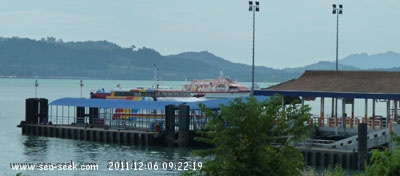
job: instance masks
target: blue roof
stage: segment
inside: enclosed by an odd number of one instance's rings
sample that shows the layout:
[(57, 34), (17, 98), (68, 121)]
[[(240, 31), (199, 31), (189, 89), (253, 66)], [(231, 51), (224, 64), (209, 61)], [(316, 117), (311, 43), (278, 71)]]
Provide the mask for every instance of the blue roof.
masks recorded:
[[(200, 109), (198, 105), (200, 103), (205, 104), (207, 108), (215, 109), (219, 108), (219, 104), (228, 105), (229, 100), (233, 102), (234, 98), (219, 99), (194, 102), (158, 101), (134, 101), (130, 100), (110, 99), (96, 99), (74, 98), (60, 98), (50, 103), (49, 105), (54, 106), (63, 106), (86, 107), (109, 108), (128, 108), (143, 109), (160, 110), (164, 110), (166, 105), (173, 105), (177, 106), (181, 104), (185, 104), (189, 106), (193, 110)], [(258, 101), (262, 101), (268, 99), (268, 97), (262, 96), (254, 96)], [(246, 97), (241, 98), (246, 100)]]

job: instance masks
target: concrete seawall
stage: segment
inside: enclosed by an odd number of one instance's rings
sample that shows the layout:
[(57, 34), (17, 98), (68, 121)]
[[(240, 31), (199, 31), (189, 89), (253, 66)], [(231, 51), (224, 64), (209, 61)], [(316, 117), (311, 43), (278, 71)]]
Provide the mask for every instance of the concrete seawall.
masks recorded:
[(97, 142), (111, 144), (127, 145), (144, 146), (152, 146), (163, 145), (164, 141), (161, 135), (157, 132), (136, 131), (130, 130), (107, 129), (101, 128), (88, 128), (69, 126), (42, 125), (31, 125), (27, 124), (22, 126), (22, 134), (24, 135), (37, 136), (52, 137), (77, 140)]

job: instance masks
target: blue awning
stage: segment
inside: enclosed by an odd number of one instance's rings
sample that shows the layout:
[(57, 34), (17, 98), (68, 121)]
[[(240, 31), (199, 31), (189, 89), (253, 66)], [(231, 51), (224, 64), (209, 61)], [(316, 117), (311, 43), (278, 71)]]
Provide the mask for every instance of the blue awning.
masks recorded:
[[(218, 99), (214, 100), (210, 100), (195, 102), (185, 102), (153, 101), (134, 101), (130, 100), (110, 99), (96, 99), (74, 98), (61, 98), (54, 101), (49, 104), (51, 106), (64, 106), (85, 107), (108, 108), (144, 109), (159, 110), (164, 110), (166, 105), (173, 105), (178, 106), (181, 104), (185, 104), (189, 106), (191, 110), (195, 110), (199, 109), (199, 103), (205, 104), (207, 108), (215, 109), (219, 108), (219, 104), (228, 105), (229, 100), (233, 102), (234, 98)], [(258, 101), (262, 101), (268, 99), (268, 97), (262, 96), (254, 96)], [(246, 101), (246, 96), (242, 98)]]

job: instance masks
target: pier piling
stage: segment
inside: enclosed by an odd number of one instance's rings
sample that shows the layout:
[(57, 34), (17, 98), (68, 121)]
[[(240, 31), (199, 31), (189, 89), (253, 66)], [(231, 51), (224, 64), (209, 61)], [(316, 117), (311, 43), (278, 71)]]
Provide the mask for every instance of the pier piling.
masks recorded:
[(189, 143), (189, 106), (183, 104), (179, 106), (179, 129), (178, 146), (181, 147), (187, 147)]
[(174, 106), (176, 105), (169, 105), (165, 106), (165, 130), (166, 134), (165, 138), (165, 142), (169, 147), (173, 147), (174, 146), (175, 126), (175, 110), (178, 109)]
[(367, 124), (365, 123), (360, 123), (358, 129), (358, 165), (358, 169), (362, 169), (364, 168), (364, 164), (368, 156), (367, 155), (368, 150), (367, 147)]

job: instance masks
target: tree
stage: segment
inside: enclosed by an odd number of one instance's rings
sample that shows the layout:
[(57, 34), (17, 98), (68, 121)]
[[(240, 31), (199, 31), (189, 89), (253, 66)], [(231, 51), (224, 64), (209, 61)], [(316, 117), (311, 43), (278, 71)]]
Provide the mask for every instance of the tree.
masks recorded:
[[(365, 170), (365, 172), (360, 175), (371, 176), (379, 175), (390, 176), (396, 176), (400, 175), (400, 147), (395, 147), (397, 148), (387, 148), (383, 151), (375, 150), (372, 151), (372, 155), (370, 159), (370, 164), (366, 165)], [(391, 133), (391, 138), (392, 142), (396, 144), (396, 146), (399, 146), (400, 142), (400, 140), (399, 136), (392, 132)]]
[(304, 162), (302, 154), (290, 144), (303, 139), (311, 132), (311, 127), (303, 124), (311, 117), (309, 106), (292, 103), (283, 110), (282, 101), (282, 97), (278, 96), (273, 96), (267, 101), (258, 102), (256, 98), (252, 97), (243, 100), (239, 98), (231, 102), (226, 106), (221, 105), (219, 113), (211, 110), (202, 105), (202, 109), (210, 119), (206, 126), (206, 130), (199, 132), (200, 136), (194, 140), (209, 143), (216, 147), (196, 151), (195, 154), (205, 157), (210, 155), (212, 159), (205, 162), (202, 171), (207, 175), (300, 175)]

